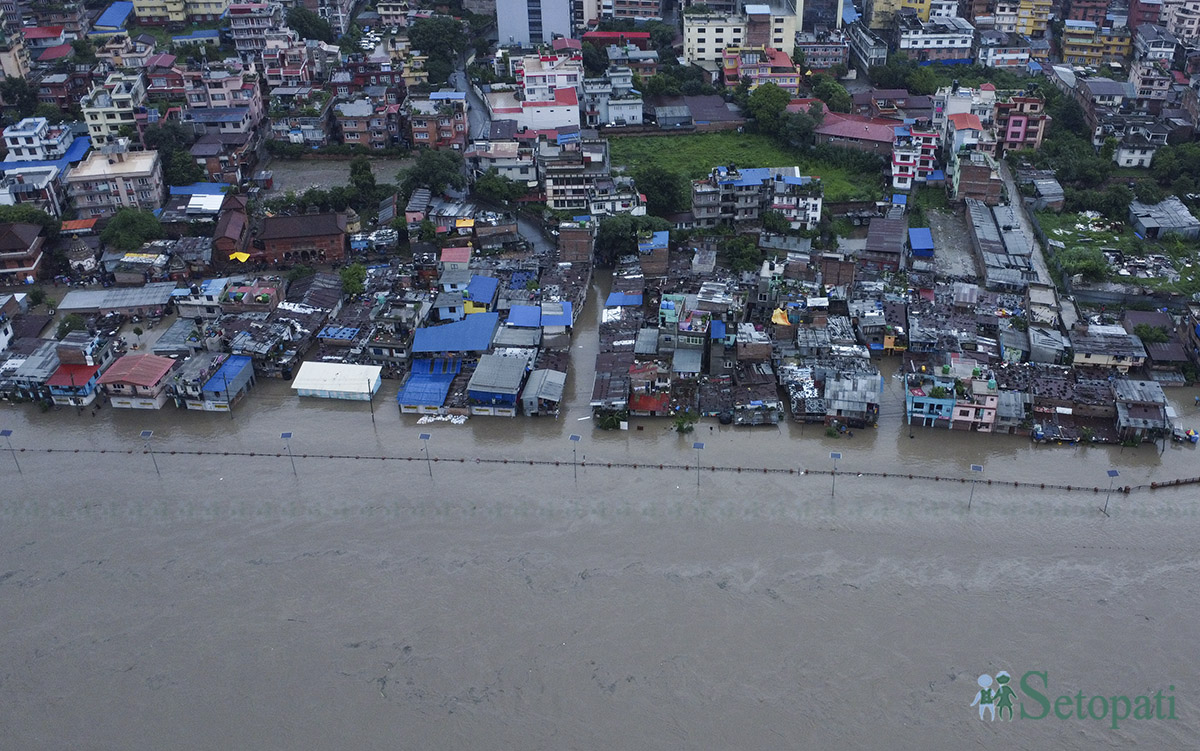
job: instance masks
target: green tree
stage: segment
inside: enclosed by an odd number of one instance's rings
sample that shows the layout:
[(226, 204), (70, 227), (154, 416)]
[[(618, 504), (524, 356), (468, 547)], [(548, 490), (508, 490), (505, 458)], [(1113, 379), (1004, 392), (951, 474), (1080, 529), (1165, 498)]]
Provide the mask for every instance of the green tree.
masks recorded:
[(647, 211), (656, 216), (663, 216), (686, 210), (690, 204), (690, 183), (686, 176), (655, 165), (648, 165), (632, 172), (639, 192), (647, 197)]
[(367, 275), (367, 269), (362, 263), (354, 263), (345, 267), (340, 270), (340, 276), (342, 281), (344, 293), (352, 296), (362, 294), (365, 290), (365, 283)]
[(1118, 140), (1114, 136), (1109, 136), (1104, 142), (1100, 150), (1099, 154), (1101, 158), (1107, 161), (1113, 159), (1119, 144)]
[(812, 77), (813, 94), (827, 106), (829, 110), (836, 112), (849, 112), (852, 107), (852, 99), (845, 87), (826, 74), (818, 74)]
[(610, 261), (623, 254), (634, 252), (637, 246), (637, 236), (640, 231), (670, 231), (671, 225), (661, 218), (650, 216), (633, 216), (629, 214), (618, 214), (601, 219), (597, 232), (595, 247), (597, 255)]
[(726, 240), (722, 249), (726, 262), (734, 272), (750, 271), (756, 271), (760, 269), (764, 258), (761, 250), (753, 239), (744, 235), (738, 235)]
[(779, 133), (787, 107), (791, 98), (787, 91), (772, 83), (767, 83), (759, 86), (750, 93), (747, 102), (747, 109), (750, 115), (755, 119), (758, 128), (761, 132), (774, 135)]
[(118, 211), (109, 221), (101, 233), (101, 240), (108, 246), (119, 250), (132, 251), (137, 249), (147, 242), (163, 238), (165, 234), (159, 220), (152, 212), (130, 208), (126, 208)]
[(795, 147), (807, 147), (813, 144), (815, 129), (823, 122), (824, 112), (822, 104), (818, 102), (811, 105), (807, 112), (804, 111), (786, 114), (779, 134), (780, 138)]
[(75, 61), (80, 64), (94, 64), (97, 59), (95, 46), (88, 38), (78, 38), (72, 41), (73, 54)]
[(1137, 181), (1134, 193), (1138, 201), (1147, 204), (1157, 204), (1166, 198), (1166, 192), (1155, 183), (1147, 180)]
[(433, 243), (437, 242), (437, 229), (435, 224), (429, 219), (423, 219), (420, 224), (418, 237), (420, 242)]
[(296, 31), (302, 39), (313, 39), (329, 43), (333, 43), (337, 38), (330, 25), (326, 20), (321, 18), (318, 14), (302, 6), (290, 8), (286, 16), (287, 26)]
[(64, 339), (67, 335), (73, 331), (82, 330), (86, 328), (86, 323), (82, 316), (73, 313), (64, 317), (57, 326), (56, 333), (56, 338), (60, 340)]
[(364, 156), (357, 156), (352, 159), (349, 165), (350, 174), (349, 181), (359, 193), (366, 194), (372, 193), (376, 187), (376, 179), (372, 170), (369, 157)]
[(315, 275), (316, 271), (313, 267), (305, 265), (302, 265), (291, 268), (286, 275), (287, 282), (292, 282), (311, 276)]
[(499, 203), (505, 203), (519, 199), (527, 193), (528, 189), (522, 184), (499, 174), (495, 168), (491, 168), (485, 173), (477, 178), (474, 187), (474, 193), (488, 200)]
[(1143, 323), (1135, 325), (1133, 333), (1146, 344), (1155, 343), (1166, 343), (1169, 338), (1168, 333), (1162, 328)]
[(582, 43), (582, 58), (585, 71), (588, 76), (602, 76), (607, 70), (609, 62), (606, 51), (589, 42)]
[(6, 104), (14, 109), (21, 118), (30, 116), (35, 112), (38, 105), (37, 89), (24, 78), (7, 76), (0, 84), (0, 98)]
[(34, 286), (28, 290), (28, 298), (31, 307), (36, 307), (45, 302), (47, 296), (45, 290), (39, 286)]
[(463, 171), (464, 160), (460, 152), (448, 150), (424, 150), (419, 151), (415, 164), (400, 174), (404, 195), (410, 195), (417, 188), (423, 186), (429, 187), (434, 194), (440, 193), (448, 187), (459, 189), (466, 187), (467, 181)]
[(204, 169), (200, 167), (188, 151), (182, 150), (171, 152), (163, 160), (163, 179), (170, 186), (181, 186), (188, 185), (205, 180), (207, 176)]
[(791, 229), (790, 223), (782, 213), (774, 210), (761, 212), (760, 218), (765, 231), (775, 234), (787, 234)]
[(939, 77), (928, 67), (918, 67), (907, 76), (907, 85), (906, 87), (911, 94), (922, 95), (927, 95), (935, 93), (938, 89), (940, 85)]

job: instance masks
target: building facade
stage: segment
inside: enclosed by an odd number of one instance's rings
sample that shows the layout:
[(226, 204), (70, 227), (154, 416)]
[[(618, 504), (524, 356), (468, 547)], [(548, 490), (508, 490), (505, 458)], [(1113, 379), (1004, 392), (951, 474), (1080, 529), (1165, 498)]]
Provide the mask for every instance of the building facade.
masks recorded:
[(67, 177), (68, 195), (78, 217), (108, 217), (123, 208), (134, 208), (153, 210), (161, 207), (164, 193), (161, 160), (157, 151), (128, 152), (128, 141), (123, 139), (106, 147), (92, 151), (88, 158), (74, 168)]

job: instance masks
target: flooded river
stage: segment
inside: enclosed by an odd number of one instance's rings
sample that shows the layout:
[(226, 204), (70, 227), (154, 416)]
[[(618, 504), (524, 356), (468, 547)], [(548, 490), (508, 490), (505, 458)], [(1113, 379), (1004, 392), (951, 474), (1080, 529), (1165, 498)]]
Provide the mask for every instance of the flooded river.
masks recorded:
[[(11, 428), (21, 472), (0, 443), (0, 722), (3, 748), (176, 749), (251, 748), (327, 749), (351, 743), (360, 748), (715, 749), (849, 748), (961, 748), (974, 745), (1034, 748), (1192, 748), (1200, 728), (1195, 612), (1200, 612), (1197, 487), (1115, 494), (1105, 518), (1106, 469), (1117, 468), (1121, 485), (1200, 475), (1195, 449), (1049, 448), (1015, 437), (953, 434), (904, 427), (896, 379), (878, 429), (835, 440), (812, 426), (739, 429), (704, 423), (689, 437), (648, 419), (627, 433), (593, 431), (588, 420), (596, 311), (593, 303), (582, 316), (564, 414), (559, 420), (474, 418), (465, 425), (419, 425), (395, 409), (395, 382), (386, 383), (372, 414), (366, 404), (296, 399), (284, 383), (263, 382), (236, 414), (41, 412), (26, 406), (0, 408), (0, 428)], [(978, 675), (1046, 671), (1049, 695), (1150, 695), (1174, 685), (1176, 719), (1057, 719), (981, 722), (972, 706)], [(976, 462), (993, 485), (883, 479), (858, 472), (967, 477)], [(1100, 492), (1013, 490), (1011, 480), (1100, 486)], [(322, 458), (317, 455), (416, 457), (419, 461)], [(842, 453), (835, 486), (828, 471), (831, 450)], [(141, 430), (153, 430), (153, 457), (142, 452)], [(1177, 405), (1190, 419), (1192, 392), (1180, 392)], [(657, 463), (696, 466), (698, 439), (701, 469), (657, 469)], [(279, 435), (290, 431), (295, 473)], [(417, 435), (430, 432), (428, 465)], [(609, 470), (608, 461), (651, 466)], [(573, 467), (571, 433), (582, 435)]]

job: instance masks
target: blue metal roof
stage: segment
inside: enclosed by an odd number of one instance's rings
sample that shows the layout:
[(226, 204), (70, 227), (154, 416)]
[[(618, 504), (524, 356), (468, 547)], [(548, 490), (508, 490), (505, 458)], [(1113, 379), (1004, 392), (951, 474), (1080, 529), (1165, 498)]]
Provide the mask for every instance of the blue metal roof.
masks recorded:
[(897, 205), (907, 205), (907, 195), (903, 194), (893, 194), (892, 199), (892, 204)]
[(713, 320), (711, 324), (710, 333), (710, 338), (713, 340), (721, 340), (725, 338), (726, 334), (726, 325), (724, 321), (718, 320)]
[(129, 15), (133, 12), (134, 6), (132, 1), (120, 1), (111, 3), (108, 7), (97, 19), (93, 24), (93, 28), (98, 29), (105, 28), (114, 29), (118, 29), (123, 27)]
[(467, 298), (472, 301), (490, 304), (494, 298), (500, 281), (494, 277), (490, 277), (473, 275), (467, 287)]
[(221, 108), (211, 108), (191, 109), (186, 112), (187, 120), (191, 122), (204, 123), (237, 123), (245, 119), (248, 108), (234, 107), (223, 107)]
[(466, 96), (466, 92), (446, 91), (432, 92), (428, 95), (430, 100), (465, 100)]
[(327, 338), (345, 340), (353, 340), (359, 333), (361, 329), (354, 327), (324, 326), (318, 334), (318, 338)]
[(613, 292), (606, 298), (605, 307), (641, 306), (643, 301), (643, 296), (639, 294), (636, 295), (619, 292)]
[(639, 252), (646, 253), (659, 248), (666, 248), (669, 242), (669, 231), (654, 231), (649, 241), (639, 241), (638, 246)]
[(61, 172), (66, 171), (68, 165), (81, 161), (91, 147), (90, 137), (86, 136), (77, 136), (62, 157), (56, 160), (30, 161), (18, 161), (0, 162), (0, 173), (6, 173), (11, 171), (26, 170), (49, 166), (57, 167)]
[(485, 351), (489, 348), (498, 324), (499, 314), (495, 312), (471, 314), (462, 320), (434, 327), (419, 328), (415, 333), (412, 351), (418, 353), (453, 352), (466, 351)]
[(202, 390), (218, 392), (226, 390), (226, 384), (235, 381), (246, 367), (252, 367), (252, 362), (250, 356), (236, 355), (231, 355), (204, 385)]
[(457, 359), (448, 360), (439, 358), (413, 361), (411, 374), (397, 398), (398, 405), (439, 407), (443, 405), (453, 379), (461, 369), (461, 361)]
[(895, 126), (893, 129), (895, 136), (900, 137), (907, 137), (911, 136), (911, 131), (909, 127), (905, 126)]
[(546, 314), (543, 307), (540, 321), (542, 326), (568, 326), (572, 325), (573, 316), (572, 313), (573, 309), (572, 302), (563, 300), (562, 305), (563, 310), (562, 314)]
[(225, 183), (200, 182), (184, 186), (172, 186), (169, 188), (170, 194), (174, 196), (181, 195), (222, 195), (233, 186)]
[(927, 179), (936, 181), (941, 180), (945, 180), (945, 176), (944, 171), (939, 169), (934, 169), (929, 175)]
[(172, 37), (172, 43), (186, 43), (190, 41), (196, 40), (219, 39), (219, 30), (198, 30), (189, 34)]
[(930, 228), (909, 228), (909, 238), (910, 246), (914, 251), (919, 250), (934, 250), (934, 244), (931, 233)]
[(529, 328), (535, 328), (541, 326), (541, 312), (539, 307), (533, 306), (518, 305), (511, 308), (509, 312), (508, 323), (513, 326)]

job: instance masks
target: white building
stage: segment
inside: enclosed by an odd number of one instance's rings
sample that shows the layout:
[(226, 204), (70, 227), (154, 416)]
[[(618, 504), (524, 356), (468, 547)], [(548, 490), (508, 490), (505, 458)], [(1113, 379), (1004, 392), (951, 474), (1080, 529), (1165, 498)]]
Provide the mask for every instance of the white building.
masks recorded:
[(381, 366), (374, 366), (310, 361), (303, 363), (291, 387), (298, 395), (323, 398), (370, 401), (381, 386)]
[(557, 35), (569, 38), (572, 34), (572, 20), (571, 5), (568, 0), (496, 0), (498, 45), (527, 47), (550, 42)]
[(4, 129), (3, 135), (7, 152), (5, 161), (52, 161), (63, 157), (74, 139), (70, 129), (62, 125), (50, 125), (46, 118), (38, 117), (28, 117)]
[(608, 124), (623, 125), (640, 125), (643, 121), (643, 101), (641, 95), (632, 88), (633, 73), (628, 67), (611, 67), (602, 78), (584, 79), (582, 106), (584, 118), (582, 124), (588, 127), (595, 127)]
[[(790, 57), (794, 52), (798, 10), (785, 2), (773, 5), (761, 4), (747, 4), (740, 15), (719, 14), (684, 14), (684, 56), (687, 62), (697, 64), (708, 63), (715, 64), (721, 62), (723, 50), (727, 47), (769, 47), (783, 51)], [(799, 6), (802, 15), (802, 2)]]

